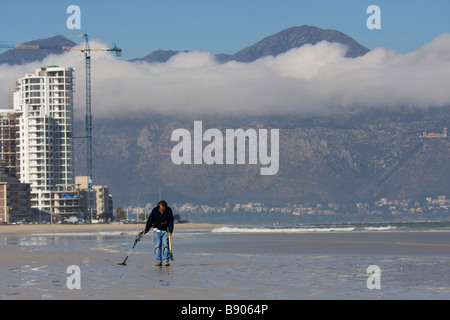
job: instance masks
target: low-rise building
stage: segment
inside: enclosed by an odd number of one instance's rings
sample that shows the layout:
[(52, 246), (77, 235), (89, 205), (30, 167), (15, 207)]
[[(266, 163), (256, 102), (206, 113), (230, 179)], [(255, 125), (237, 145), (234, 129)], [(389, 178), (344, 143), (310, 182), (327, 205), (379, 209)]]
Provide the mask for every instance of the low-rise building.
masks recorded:
[(3, 167), (3, 172), (0, 172), (0, 223), (11, 223), (19, 221), (28, 221), (31, 217), (32, 212), (31, 209), (31, 201), (30, 184), (22, 183), (15, 177), (13, 177), (6, 174)]

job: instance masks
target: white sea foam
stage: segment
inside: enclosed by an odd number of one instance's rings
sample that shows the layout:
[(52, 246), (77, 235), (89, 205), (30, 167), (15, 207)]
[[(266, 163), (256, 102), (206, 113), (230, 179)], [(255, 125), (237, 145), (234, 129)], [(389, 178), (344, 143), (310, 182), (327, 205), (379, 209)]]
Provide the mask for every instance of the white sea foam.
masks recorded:
[(395, 226), (381, 226), (379, 227), (364, 227), (364, 230), (373, 231), (380, 231), (393, 230), (398, 228)]
[(308, 227), (286, 228), (281, 228), (259, 227), (252, 228), (238, 227), (220, 227), (212, 229), (212, 232), (217, 233), (294, 233), (317, 232), (326, 232), (353, 231), (357, 228), (353, 227)]
[(319, 225), (309, 226), (287, 227), (221, 227), (212, 229), (212, 233), (299, 233), (322, 232), (340, 232), (363, 231), (389, 231), (397, 229), (397, 226), (391, 225), (357, 225)]

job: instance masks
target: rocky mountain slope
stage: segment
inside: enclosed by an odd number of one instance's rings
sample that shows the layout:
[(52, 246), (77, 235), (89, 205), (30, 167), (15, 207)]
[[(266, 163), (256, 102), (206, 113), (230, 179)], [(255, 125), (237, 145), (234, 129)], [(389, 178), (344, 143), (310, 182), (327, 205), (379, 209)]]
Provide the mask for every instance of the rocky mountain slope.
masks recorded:
[[(413, 199), (450, 193), (450, 138), (423, 138), (423, 131), (441, 133), (450, 122), (450, 108), (427, 111), (415, 110), (385, 110), (379, 109), (355, 111), (347, 110), (321, 116), (302, 116), (251, 118), (219, 118), (203, 119), (203, 128), (217, 128), (223, 132), (227, 129), (250, 128), (280, 129), (280, 162), (278, 174), (271, 176), (260, 176), (260, 165), (183, 165), (173, 165), (170, 152), (177, 143), (171, 141), (171, 133), (178, 128), (185, 128), (192, 132), (195, 119), (181, 118), (177, 119), (151, 114), (121, 119), (103, 119), (96, 121), (94, 129), (94, 184), (109, 184), (117, 204), (134, 203), (138, 197), (148, 199), (157, 197), (160, 187), (165, 197), (175, 200), (207, 203), (234, 202), (238, 203), (257, 202), (273, 204), (313, 202), (352, 202), (384, 197), (399, 199)], [(85, 162), (82, 141), (76, 141), (76, 169), (82, 174)], [(81, 133), (84, 125), (80, 122), (77, 126)], [(203, 148), (209, 143), (203, 142)]]

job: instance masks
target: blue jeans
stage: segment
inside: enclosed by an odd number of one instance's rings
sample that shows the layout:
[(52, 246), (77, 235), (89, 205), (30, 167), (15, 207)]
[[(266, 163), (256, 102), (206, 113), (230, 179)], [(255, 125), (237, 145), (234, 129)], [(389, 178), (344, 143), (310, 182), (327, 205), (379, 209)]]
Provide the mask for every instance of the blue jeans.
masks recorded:
[[(153, 237), (154, 251), (155, 257), (157, 262), (168, 261), (169, 261), (169, 245), (168, 232), (156, 232), (155, 230)], [(161, 255), (162, 252), (162, 257)]]

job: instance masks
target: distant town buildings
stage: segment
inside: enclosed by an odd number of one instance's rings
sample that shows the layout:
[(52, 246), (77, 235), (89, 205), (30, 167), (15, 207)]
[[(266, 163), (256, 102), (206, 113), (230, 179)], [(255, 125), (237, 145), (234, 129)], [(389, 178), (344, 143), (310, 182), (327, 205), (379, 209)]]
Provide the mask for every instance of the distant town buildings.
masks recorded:
[[(331, 202), (325, 203), (302, 203), (292, 204), (288, 203), (283, 206), (279, 206), (267, 205), (259, 202), (239, 203), (233, 204), (227, 203), (217, 206), (202, 204), (195, 204), (190, 202), (182, 203), (173, 203), (170, 205), (175, 214), (180, 214), (182, 220), (197, 214), (204, 215), (233, 215), (238, 218), (240, 214), (251, 214), (256, 216), (260, 214), (270, 214), (275, 217), (278, 215), (291, 215), (300, 217), (313, 216), (358, 216), (363, 219), (369, 217), (384, 215), (386, 217), (397, 217), (404, 216), (409, 217), (425, 215), (432, 219), (434, 214), (440, 214), (447, 215), (450, 219), (450, 199), (445, 195), (441, 195), (436, 197), (427, 197), (421, 201), (404, 199), (398, 200), (393, 200), (386, 198), (382, 198), (368, 202), (342, 203)], [(147, 213), (151, 210), (152, 204), (147, 204), (144, 208), (130, 206), (125, 209), (128, 219), (136, 221), (140, 213)]]

